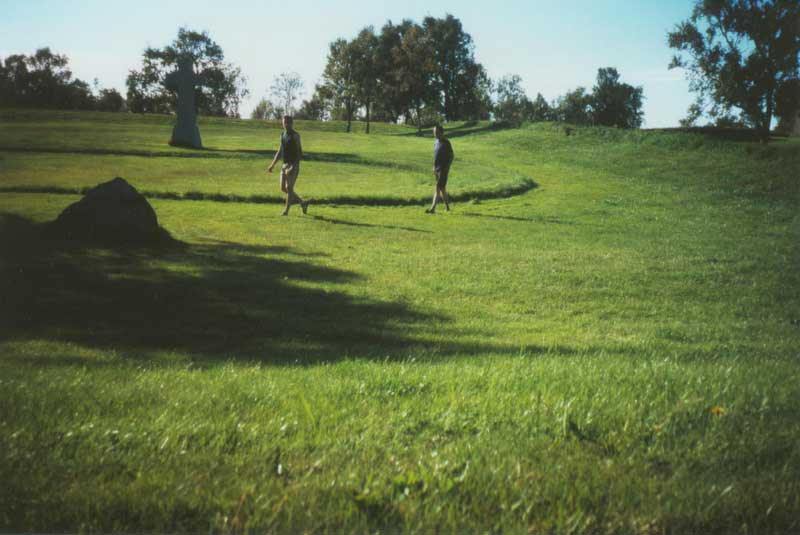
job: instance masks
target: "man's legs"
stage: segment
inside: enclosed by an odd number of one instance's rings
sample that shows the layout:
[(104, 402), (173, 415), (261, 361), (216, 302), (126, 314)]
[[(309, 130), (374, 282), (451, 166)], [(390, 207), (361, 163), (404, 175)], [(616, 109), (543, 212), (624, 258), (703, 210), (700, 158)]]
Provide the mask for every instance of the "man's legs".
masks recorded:
[(431, 207), (425, 212), (431, 214), (435, 213), (436, 206), (438, 201), (440, 197), (440, 190), (442, 175), (442, 169), (436, 169), (434, 173), (436, 181), (435, 184), (433, 197)]
[(450, 210), (449, 203), (449, 199), (446, 191), (446, 187), (449, 169), (441, 169), (436, 171), (436, 182), (434, 194), (431, 207), (425, 211), (428, 213), (435, 213), (436, 203), (441, 199), (445, 204), (447, 212)]
[(434, 187), (434, 192), (431, 206), (427, 209), (426, 208), (426, 213), (430, 214), (435, 213), (435, 210), (439, 196), (439, 192), (438, 185)]
[(445, 205), (446, 211), (450, 211), (449, 200), (445, 185), (443, 185), (440, 189), (439, 187), (440, 196), (443, 201)]
[(307, 212), (308, 203), (303, 201), (301, 197), (293, 190), (299, 173), (299, 167), (296, 165), (286, 166), (282, 167), (281, 184), (281, 190), (287, 194), (284, 210), (281, 215), (287, 215), (292, 204), (300, 203), (304, 214)]

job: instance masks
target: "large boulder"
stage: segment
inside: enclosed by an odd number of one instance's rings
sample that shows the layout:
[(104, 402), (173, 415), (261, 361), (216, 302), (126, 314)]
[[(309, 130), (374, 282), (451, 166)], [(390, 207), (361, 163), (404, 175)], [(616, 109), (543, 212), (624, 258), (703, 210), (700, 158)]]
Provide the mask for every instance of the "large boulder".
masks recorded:
[(52, 229), (56, 235), (65, 238), (83, 241), (97, 241), (109, 244), (148, 244), (161, 242), (167, 233), (159, 227), (156, 213), (143, 195), (122, 178), (116, 177), (89, 190), (81, 200), (68, 206), (52, 224)]

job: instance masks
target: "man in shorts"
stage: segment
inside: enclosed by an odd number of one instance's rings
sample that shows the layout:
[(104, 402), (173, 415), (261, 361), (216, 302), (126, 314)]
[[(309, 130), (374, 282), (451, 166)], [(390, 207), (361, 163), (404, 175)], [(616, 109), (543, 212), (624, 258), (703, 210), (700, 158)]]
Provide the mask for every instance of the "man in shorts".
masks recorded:
[(285, 207), (282, 216), (287, 216), (292, 203), (300, 203), (303, 214), (307, 214), (308, 201), (303, 201), (294, 189), (299, 172), (299, 166), (302, 155), (302, 148), (299, 134), (293, 128), (293, 117), (284, 114), (282, 121), (284, 132), (281, 136), (280, 146), (267, 170), (271, 173), (276, 163), (279, 158), (283, 160), (280, 179), (281, 190), (287, 194)]
[(435, 190), (431, 207), (425, 211), (430, 214), (435, 213), (436, 206), (439, 199), (444, 202), (446, 210), (450, 211), (449, 200), (446, 188), (450, 167), (454, 158), (454, 153), (450, 141), (444, 135), (444, 130), (442, 126), (438, 125), (434, 127), (433, 132), (437, 140), (434, 147), (434, 159), (433, 172), (436, 179)]

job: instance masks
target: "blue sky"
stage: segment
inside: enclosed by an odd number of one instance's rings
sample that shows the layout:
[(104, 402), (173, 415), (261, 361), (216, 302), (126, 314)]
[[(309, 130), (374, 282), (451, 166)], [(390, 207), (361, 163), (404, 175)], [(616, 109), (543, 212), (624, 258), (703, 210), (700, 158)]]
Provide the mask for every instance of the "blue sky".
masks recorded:
[(227, 60), (239, 65), (247, 78), (251, 96), (240, 109), (244, 117), (267, 91), (273, 77), (283, 72), (297, 71), (305, 82), (307, 97), (322, 74), (329, 42), (339, 37), (352, 37), (367, 24), (379, 29), (388, 19), (397, 22), (407, 17), (418, 21), (428, 15), (440, 17), (449, 12), (460, 19), (475, 43), (476, 56), (494, 80), (506, 74), (519, 74), (531, 99), (539, 92), (550, 100), (580, 85), (591, 89), (599, 67), (616, 66), (625, 82), (644, 87), (645, 127), (676, 126), (692, 99), (682, 72), (666, 69), (672, 54), (666, 44), (666, 32), (691, 13), (692, 0), (642, 0), (486, 1), (460, 0), (422, 1), (346, 0), (334, 2), (306, 1), (190, 1), (0, 0), (0, 56), (16, 53), (30, 53), (43, 45), (68, 56), (74, 75), (89, 82), (97, 77), (103, 87), (114, 87), (124, 94), (127, 70), (141, 66), (141, 54), (146, 46), (162, 47), (174, 39), (180, 26), (207, 31), (224, 49)]

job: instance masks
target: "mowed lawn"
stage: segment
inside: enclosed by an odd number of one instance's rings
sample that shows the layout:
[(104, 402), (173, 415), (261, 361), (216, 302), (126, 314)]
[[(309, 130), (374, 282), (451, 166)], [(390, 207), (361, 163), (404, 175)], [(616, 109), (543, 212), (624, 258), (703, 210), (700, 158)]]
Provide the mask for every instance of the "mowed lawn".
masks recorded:
[[(569, 136), (556, 124), (497, 131), (484, 124), (455, 126), (451, 191), (470, 192), (450, 213), (424, 214), (422, 200), (429, 196), (432, 139), (403, 128), (380, 125), (374, 134), (344, 134), (341, 123), (299, 125), (310, 160), (303, 164), (297, 190), (322, 202), (282, 218), (278, 203), (249, 202), (277, 195), (277, 176), (262, 172), (280, 130), (248, 121), (205, 120), (200, 129), (209, 151), (181, 151), (167, 146), (169, 119), (123, 115), (20, 112), (4, 115), (0, 128), (0, 208), (3, 215), (0, 296), (0, 529), (35, 531), (283, 532), (468, 531), (563, 533), (790, 533), (800, 529), (800, 248), (800, 142), (781, 138), (766, 146), (680, 133), (578, 129)], [(85, 187), (118, 175), (147, 192), (220, 194), (221, 201), (150, 199), (162, 224), (181, 245), (161, 250), (111, 250), (43, 241), (40, 227), (80, 196), (54, 193)], [(526, 179), (536, 186), (511, 197), (504, 188)]]

